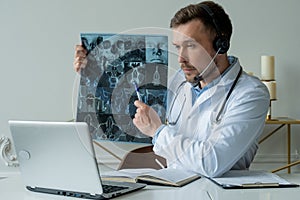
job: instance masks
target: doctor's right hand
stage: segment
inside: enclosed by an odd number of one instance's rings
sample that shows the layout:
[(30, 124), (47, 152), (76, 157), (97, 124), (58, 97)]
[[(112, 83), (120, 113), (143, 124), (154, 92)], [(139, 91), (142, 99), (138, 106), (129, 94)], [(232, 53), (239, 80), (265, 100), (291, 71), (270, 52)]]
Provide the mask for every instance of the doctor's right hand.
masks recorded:
[(148, 136), (153, 137), (155, 134), (157, 130), (162, 124), (161, 120), (159, 116), (155, 110), (149, 106), (144, 103), (140, 101), (136, 100), (134, 103), (134, 104), (137, 108), (137, 110), (135, 116), (133, 120), (134, 125), (144, 134)]
[(80, 72), (80, 70), (86, 67), (87, 61), (87, 50), (81, 45), (76, 45), (75, 48), (75, 53), (73, 65), (74, 69), (76, 72)]

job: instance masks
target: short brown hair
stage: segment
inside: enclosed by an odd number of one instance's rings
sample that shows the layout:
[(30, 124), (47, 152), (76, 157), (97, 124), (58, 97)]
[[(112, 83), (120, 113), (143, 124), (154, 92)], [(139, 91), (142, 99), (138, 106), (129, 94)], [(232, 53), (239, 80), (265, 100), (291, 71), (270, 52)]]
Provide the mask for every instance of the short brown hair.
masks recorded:
[(208, 30), (212, 31), (217, 34), (216, 26), (215, 25), (211, 16), (210, 15), (201, 5), (206, 5), (213, 13), (214, 20), (215, 20), (219, 30), (220, 34), (225, 37), (229, 42), (232, 34), (232, 26), (231, 21), (229, 17), (221, 6), (211, 1), (205, 1), (197, 4), (191, 4), (179, 10), (174, 16), (171, 20), (170, 27), (171, 28), (175, 28), (182, 24), (185, 24), (193, 20), (197, 19), (201, 20), (201, 21)]

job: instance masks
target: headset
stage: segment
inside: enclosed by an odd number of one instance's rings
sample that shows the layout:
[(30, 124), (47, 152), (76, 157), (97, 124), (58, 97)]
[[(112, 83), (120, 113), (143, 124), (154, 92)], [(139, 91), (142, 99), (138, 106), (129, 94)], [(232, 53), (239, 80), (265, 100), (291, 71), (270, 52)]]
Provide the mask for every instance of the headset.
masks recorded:
[(223, 54), (227, 52), (230, 46), (229, 40), (222, 34), (219, 27), (216, 19), (215, 19), (213, 11), (207, 5), (199, 3), (200, 4), (196, 4), (205, 11), (210, 17), (213, 23), (214, 27), (216, 31), (216, 36), (213, 42), (213, 47), (216, 52), (215, 56), (213, 57), (211, 61), (203, 71), (198, 76), (194, 77), (194, 80), (196, 84), (194, 84), (194, 86), (195, 88), (198, 84), (198, 82), (204, 79), (204, 73), (213, 65), (211, 65), (213, 61), (218, 54)]
[(227, 52), (230, 46), (229, 40), (221, 33), (223, 32), (221, 32), (216, 19), (213, 12), (210, 8), (210, 7), (204, 4), (199, 3), (198, 6), (200, 6), (210, 17), (212, 21), (216, 31), (216, 35), (217, 34), (213, 42), (213, 46), (214, 50), (220, 54), (223, 54)]

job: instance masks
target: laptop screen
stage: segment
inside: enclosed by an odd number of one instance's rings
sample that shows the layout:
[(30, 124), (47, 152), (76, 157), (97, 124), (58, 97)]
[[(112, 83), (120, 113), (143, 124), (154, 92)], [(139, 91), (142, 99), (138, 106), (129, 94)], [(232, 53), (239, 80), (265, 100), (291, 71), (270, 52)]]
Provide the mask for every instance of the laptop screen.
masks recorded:
[(22, 121), (11, 121), (10, 119), (9, 124), (17, 154), (23, 180), (25, 185), (29, 187), (37, 187), (44, 188), (61, 189), (73, 191), (78, 191), (102, 194), (101, 182), (99, 178), (99, 173), (97, 164), (95, 160), (95, 155), (87, 125), (86, 123), (54, 122)]
[(87, 60), (87, 66), (81, 72), (81, 76), (78, 95), (76, 121), (83, 121), (87, 123), (93, 139), (113, 141), (147, 143), (151, 143), (151, 138), (144, 135), (134, 126), (132, 120), (136, 111), (136, 108), (133, 103), (138, 99), (133, 82), (135, 82), (139, 90), (142, 101), (157, 111), (162, 121), (165, 121), (165, 114), (167, 97), (168, 57), (168, 37), (163, 35), (143, 35), (121, 34), (82, 33), (81, 38), (82, 45), (87, 49), (88, 53)]
[(96, 161), (94, 150), (87, 124), (82, 122), (56, 122), (34, 121), (22, 121), (10, 120), (9, 124), (20, 166), (21, 175), (25, 186), (30, 191), (46, 193), (67, 196), (79, 197), (91, 199), (102, 199), (102, 197), (110, 198), (119, 195), (137, 190), (146, 186), (144, 184), (114, 183), (111, 182), (109, 188), (114, 188), (114, 190), (107, 191), (101, 181), (99, 171), (98, 165)]

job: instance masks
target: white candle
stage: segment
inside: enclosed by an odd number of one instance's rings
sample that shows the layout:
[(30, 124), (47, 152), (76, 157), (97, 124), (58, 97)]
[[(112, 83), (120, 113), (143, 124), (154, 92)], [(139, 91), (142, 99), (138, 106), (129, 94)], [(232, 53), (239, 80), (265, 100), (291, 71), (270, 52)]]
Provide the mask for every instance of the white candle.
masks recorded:
[(268, 89), (270, 95), (270, 99), (272, 100), (276, 100), (276, 82), (274, 81), (263, 81), (263, 82), (266, 86)]
[(264, 80), (275, 80), (274, 75), (275, 75), (274, 70), (274, 56), (261, 56), (261, 79)]

